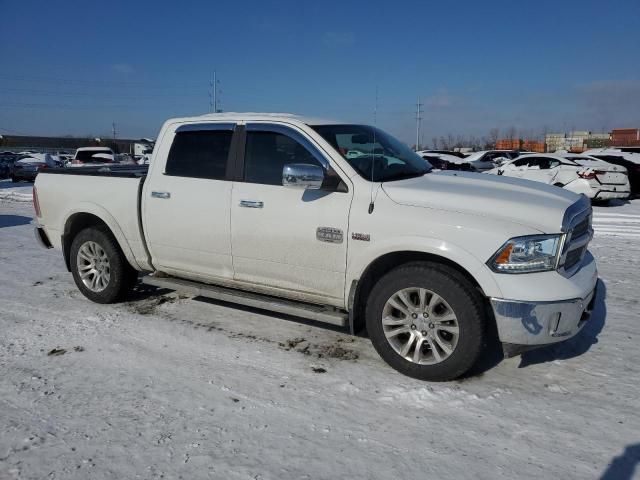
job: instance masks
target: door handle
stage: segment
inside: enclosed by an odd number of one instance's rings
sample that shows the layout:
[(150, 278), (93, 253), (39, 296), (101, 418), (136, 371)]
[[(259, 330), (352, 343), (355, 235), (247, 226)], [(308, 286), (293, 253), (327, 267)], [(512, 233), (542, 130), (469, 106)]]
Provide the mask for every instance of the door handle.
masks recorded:
[(152, 197), (156, 198), (165, 199), (169, 199), (171, 195), (169, 192), (152, 191), (151, 194)]
[(241, 206), (239, 207), (254, 208), (263, 208), (264, 205), (262, 201), (241, 200), (239, 204)]

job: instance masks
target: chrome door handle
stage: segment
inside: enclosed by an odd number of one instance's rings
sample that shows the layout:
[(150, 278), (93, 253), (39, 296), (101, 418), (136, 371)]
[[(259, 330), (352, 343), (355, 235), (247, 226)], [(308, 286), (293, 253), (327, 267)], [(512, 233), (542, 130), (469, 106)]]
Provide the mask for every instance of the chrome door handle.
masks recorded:
[(241, 206), (239, 207), (254, 208), (263, 208), (264, 205), (262, 201), (241, 200), (239, 204)]
[(169, 192), (166, 192), (152, 191), (151, 194), (152, 197), (156, 198), (165, 199), (169, 199), (171, 195)]

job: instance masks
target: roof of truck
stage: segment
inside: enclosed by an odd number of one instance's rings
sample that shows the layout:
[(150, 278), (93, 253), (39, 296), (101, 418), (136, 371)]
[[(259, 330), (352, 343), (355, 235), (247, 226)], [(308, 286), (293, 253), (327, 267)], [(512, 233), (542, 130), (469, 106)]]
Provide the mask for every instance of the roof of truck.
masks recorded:
[(226, 112), (222, 113), (210, 113), (198, 116), (175, 118), (169, 120), (170, 123), (193, 122), (210, 120), (214, 121), (269, 121), (297, 122), (309, 125), (319, 125), (348, 123), (329, 119), (299, 115), (288, 113), (243, 112)]

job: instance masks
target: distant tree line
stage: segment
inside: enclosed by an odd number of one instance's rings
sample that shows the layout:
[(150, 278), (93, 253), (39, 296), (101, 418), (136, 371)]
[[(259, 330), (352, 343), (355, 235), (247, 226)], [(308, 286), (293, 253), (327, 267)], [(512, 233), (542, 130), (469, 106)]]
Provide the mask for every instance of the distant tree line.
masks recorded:
[[(521, 130), (520, 133), (514, 126), (510, 126), (502, 131), (498, 128), (491, 128), (486, 135), (482, 136), (468, 135), (456, 135), (450, 134), (432, 137), (430, 148), (438, 150), (452, 150), (462, 148), (469, 148), (475, 150), (495, 149), (499, 139), (513, 141), (520, 139), (537, 140), (544, 141), (547, 130), (545, 127), (540, 134), (536, 134), (532, 131)], [(421, 147), (426, 147), (426, 144)]]

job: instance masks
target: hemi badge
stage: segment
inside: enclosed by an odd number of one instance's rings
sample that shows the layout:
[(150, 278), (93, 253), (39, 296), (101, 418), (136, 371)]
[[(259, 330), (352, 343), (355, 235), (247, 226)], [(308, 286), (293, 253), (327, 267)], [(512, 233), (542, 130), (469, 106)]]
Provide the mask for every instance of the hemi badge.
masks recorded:
[(329, 227), (318, 227), (316, 231), (316, 236), (317, 240), (325, 242), (334, 243), (343, 243), (343, 231), (340, 229)]
[(352, 233), (351, 239), (355, 240), (365, 241), (369, 242), (370, 240), (370, 234), (358, 233)]

